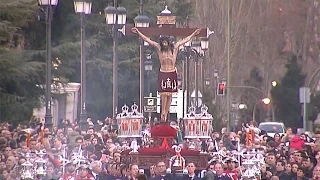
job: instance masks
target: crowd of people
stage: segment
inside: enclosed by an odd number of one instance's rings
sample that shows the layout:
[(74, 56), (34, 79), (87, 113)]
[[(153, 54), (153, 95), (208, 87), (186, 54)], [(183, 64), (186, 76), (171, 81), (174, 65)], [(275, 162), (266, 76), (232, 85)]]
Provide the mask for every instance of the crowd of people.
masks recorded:
[[(186, 162), (186, 171), (180, 174), (167, 171), (168, 163), (162, 160), (145, 170), (139, 169), (139, 164), (135, 164), (123, 157), (122, 152), (130, 148), (131, 139), (117, 138), (117, 129), (110, 125), (110, 121), (100, 121), (94, 122), (89, 118), (86, 131), (81, 131), (79, 126), (76, 122), (64, 121), (50, 131), (48, 128), (43, 128), (42, 123), (19, 124), (15, 127), (9, 123), (1, 123), (0, 128), (0, 175), (0, 180), (10, 180), (21, 179), (21, 175), (24, 171), (23, 165), (27, 160), (35, 165), (35, 160), (40, 157), (36, 156), (40, 150), (44, 150), (46, 154), (46, 174), (38, 179), (49, 180), (53, 179), (74, 180), (104, 179), (111, 180), (144, 180), (148, 179), (159, 180), (171, 180), (175, 179), (192, 180), (204, 179), (209, 180), (232, 180), (243, 179), (242, 173), (241, 158), (234, 158), (228, 154), (252, 151), (260, 151), (265, 160), (260, 169), (261, 179), (274, 180), (320, 180), (320, 132), (297, 134), (297, 128), (287, 128), (285, 135), (275, 134), (272, 138), (265, 132), (259, 132), (254, 121), (248, 127), (244, 127), (236, 132), (226, 132), (224, 127), (221, 132), (213, 132), (211, 138), (205, 141), (206, 146), (201, 145), (201, 139), (192, 149), (205, 151), (212, 155), (208, 160), (208, 165), (206, 171), (200, 171), (196, 162)], [(190, 148), (190, 141), (187, 139), (177, 140), (175, 144), (184, 148)], [(256, 133), (249, 147), (246, 131), (251, 128)], [(140, 146), (148, 146), (151, 144), (142, 144), (138, 141)], [(216, 158), (217, 153), (213, 153), (218, 151), (221, 158)]]

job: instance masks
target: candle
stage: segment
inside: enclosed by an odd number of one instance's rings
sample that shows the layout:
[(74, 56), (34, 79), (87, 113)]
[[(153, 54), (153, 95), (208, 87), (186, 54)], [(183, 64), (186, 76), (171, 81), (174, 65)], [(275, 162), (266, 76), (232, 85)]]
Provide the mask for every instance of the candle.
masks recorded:
[(30, 147), (31, 135), (31, 133), (29, 132), (27, 132), (27, 147)]
[(40, 134), (41, 139), (40, 139), (42, 146), (44, 143), (44, 127), (42, 124)]

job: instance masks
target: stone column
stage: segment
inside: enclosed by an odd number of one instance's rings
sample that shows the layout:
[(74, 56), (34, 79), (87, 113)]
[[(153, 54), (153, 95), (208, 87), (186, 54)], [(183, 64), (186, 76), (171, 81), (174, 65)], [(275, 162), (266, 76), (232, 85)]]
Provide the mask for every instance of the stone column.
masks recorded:
[(68, 119), (72, 122), (76, 120), (77, 118), (78, 100), (80, 85), (79, 83), (68, 83), (68, 86), (65, 87), (65, 90), (67, 94), (66, 101), (66, 119)]

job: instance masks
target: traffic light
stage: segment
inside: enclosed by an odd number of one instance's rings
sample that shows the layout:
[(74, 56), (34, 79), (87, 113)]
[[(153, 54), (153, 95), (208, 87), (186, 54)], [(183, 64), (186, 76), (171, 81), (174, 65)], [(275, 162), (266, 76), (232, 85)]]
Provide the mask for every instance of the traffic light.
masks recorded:
[(218, 83), (217, 91), (217, 95), (225, 95), (225, 91), (226, 85), (225, 83)]

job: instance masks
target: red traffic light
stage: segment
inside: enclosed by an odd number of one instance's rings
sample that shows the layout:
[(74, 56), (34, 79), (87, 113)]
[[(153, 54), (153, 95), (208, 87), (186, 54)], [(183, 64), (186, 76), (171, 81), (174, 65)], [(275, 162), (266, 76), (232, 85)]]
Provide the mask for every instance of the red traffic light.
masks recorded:
[(224, 83), (219, 83), (217, 89), (217, 95), (224, 95), (225, 93), (226, 84)]
[(222, 90), (226, 89), (225, 88), (225, 84), (221, 83), (219, 85), (219, 89)]

